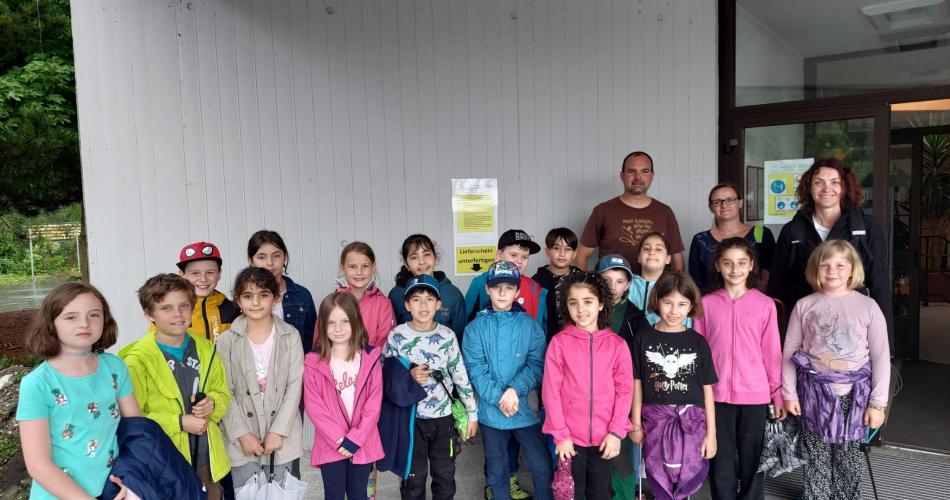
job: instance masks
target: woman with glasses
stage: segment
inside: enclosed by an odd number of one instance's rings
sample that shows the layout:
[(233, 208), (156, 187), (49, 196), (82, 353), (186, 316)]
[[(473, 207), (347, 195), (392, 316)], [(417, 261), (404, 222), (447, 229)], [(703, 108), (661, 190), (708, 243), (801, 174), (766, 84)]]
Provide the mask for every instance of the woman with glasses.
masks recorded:
[(715, 275), (714, 258), (720, 241), (734, 237), (745, 238), (753, 244), (759, 257), (756, 262), (759, 274), (759, 287), (763, 290), (767, 287), (772, 260), (772, 253), (775, 246), (775, 240), (771, 231), (765, 226), (754, 226), (743, 223), (741, 216), (744, 201), (733, 184), (725, 182), (713, 187), (708, 196), (708, 207), (714, 218), (714, 224), (711, 229), (698, 233), (693, 237), (689, 252), (688, 272), (703, 293), (709, 292), (709, 286), (715, 283)]

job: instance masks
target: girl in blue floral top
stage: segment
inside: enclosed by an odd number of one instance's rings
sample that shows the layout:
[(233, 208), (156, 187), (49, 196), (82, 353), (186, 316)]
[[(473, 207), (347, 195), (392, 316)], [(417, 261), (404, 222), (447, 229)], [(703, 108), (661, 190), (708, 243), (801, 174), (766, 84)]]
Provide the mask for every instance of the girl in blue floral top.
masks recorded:
[[(102, 351), (116, 343), (117, 326), (101, 293), (92, 286), (82, 283), (67, 283), (55, 289), (46, 297), (24, 341), (30, 353), (45, 360), (22, 379), (16, 417), (19, 422), (20, 436), (25, 463), (33, 479), (30, 498), (94, 498), (100, 495), (108, 479), (121, 486), (121, 480), (108, 474), (118, 453), (117, 432), (120, 416), (138, 416), (140, 412), (131, 388), (127, 369), (121, 359)], [(124, 497), (128, 491), (122, 487), (118, 497)]]

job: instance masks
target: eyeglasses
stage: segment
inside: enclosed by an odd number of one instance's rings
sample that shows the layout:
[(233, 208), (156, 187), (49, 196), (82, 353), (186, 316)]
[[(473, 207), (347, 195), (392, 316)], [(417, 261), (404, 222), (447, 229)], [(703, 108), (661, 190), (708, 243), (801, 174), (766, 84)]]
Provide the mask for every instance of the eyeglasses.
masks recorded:
[(709, 205), (712, 207), (719, 207), (727, 205), (733, 205), (737, 203), (738, 199), (737, 197), (729, 197), (727, 198), (710, 200)]

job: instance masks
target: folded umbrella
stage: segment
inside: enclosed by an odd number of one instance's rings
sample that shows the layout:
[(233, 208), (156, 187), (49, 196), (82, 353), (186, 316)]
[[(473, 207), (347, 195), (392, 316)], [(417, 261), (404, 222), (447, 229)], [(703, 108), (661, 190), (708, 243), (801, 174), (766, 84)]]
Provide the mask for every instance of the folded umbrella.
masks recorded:
[(800, 444), (800, 426), (797, 418), (789, 414), (783, 421), (770, 419), (766, 424), (763, 447), (758, 471), (763, 472), (770, 478), (774, 478), (782, 474), (792, 471), (805, 463), (805, 459)]

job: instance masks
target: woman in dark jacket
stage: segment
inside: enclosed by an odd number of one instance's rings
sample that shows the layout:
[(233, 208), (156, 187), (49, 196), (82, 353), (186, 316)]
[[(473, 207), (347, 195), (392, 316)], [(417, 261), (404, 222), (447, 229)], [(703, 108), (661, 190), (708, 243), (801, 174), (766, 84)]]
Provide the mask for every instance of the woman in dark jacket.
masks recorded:
[(863, 199), (861, 187), (851, 169), (836, 159), (817, 160), (803, 175), (797, 189), (797, 196), (801, 207), (790, 222), (783, 226), (776, 244), (768, 295), (783, 301), (785, 312), (781, 322), (783, 335), (788, 316), (797, 301), (813, 291), (805, 279), (804, 270), (809, 256), (818, 245), (827, 239), (841, 239), (849, 242), (859, 251), (865, 271), (866, 293), (877, 302), (885, 316), (888, 326), (890, 343), (893, 350), (892, 301), (890, 285), (888, 243), (881, 228), (870, 215), (864, 214), (861, 208)]

